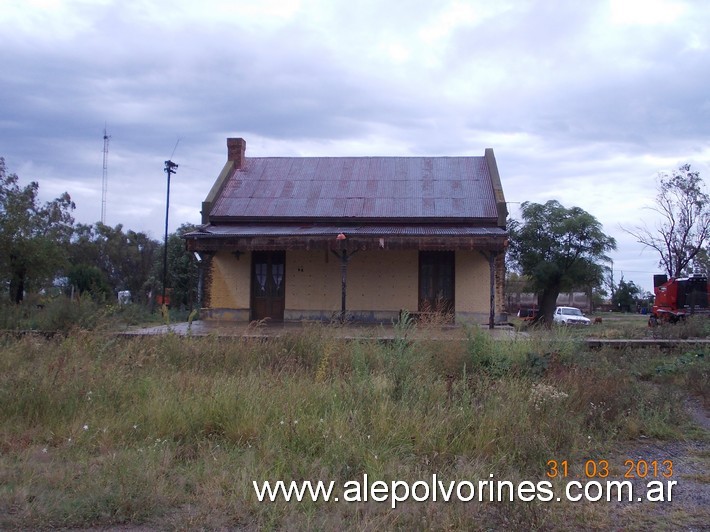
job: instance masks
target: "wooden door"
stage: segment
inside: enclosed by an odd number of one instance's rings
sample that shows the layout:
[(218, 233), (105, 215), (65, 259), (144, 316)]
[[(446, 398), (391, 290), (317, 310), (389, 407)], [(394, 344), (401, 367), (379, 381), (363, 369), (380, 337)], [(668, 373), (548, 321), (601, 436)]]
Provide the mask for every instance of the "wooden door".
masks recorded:
[(421, 251), (419, 255), (419, 312), (431, 312), (450, 313), (454, 311), (454, 279), (455, 255), (453, 251)]
[(285, 304), (285, 251), (261, 251), (252, 253), (252, 320), (259, 320), (268, 318), (274, 321), (283, 321)]

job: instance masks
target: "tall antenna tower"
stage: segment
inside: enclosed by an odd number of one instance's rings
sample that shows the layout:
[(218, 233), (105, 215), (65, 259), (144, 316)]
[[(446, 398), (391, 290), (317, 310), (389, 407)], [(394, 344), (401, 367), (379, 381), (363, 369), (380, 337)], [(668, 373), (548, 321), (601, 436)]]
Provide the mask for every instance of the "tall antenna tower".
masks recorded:
[(109, 142), (110, 136), (107, 135), (106, 127), (105, 126), (103, 138), (104, 139), (103, 154), (103, 165), (102, 188), (101, 220), (101, 224), (105, 224), (106, 208), (107, 184), (107, 168), (108, 158)]

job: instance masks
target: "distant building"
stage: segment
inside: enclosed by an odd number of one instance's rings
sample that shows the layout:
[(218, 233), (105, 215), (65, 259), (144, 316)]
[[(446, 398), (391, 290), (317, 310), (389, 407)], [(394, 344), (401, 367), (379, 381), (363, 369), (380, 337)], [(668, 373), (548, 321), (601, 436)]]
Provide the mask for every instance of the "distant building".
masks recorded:
[(209, 318), (240, 320), (328, 320), (343, 314), (354, 320), (389, 323), (404, 311), (413, 312), (450, 311), (458, 322), (490, 322), (505, 318), (504, 283), (504, 256), (508, 238), (506, 227), (507, 208), (493, 151), (487, 148), (483, 156), (428, 157), (246, 157), (246, 142), (239, 137), (227, 140), (228, 159), (202, 206), (202, 228), (185, 235), (187, 248), (199, 257), (204, 274), (202, 307)]
[[(506, 311), (512, 315), (516, 315), (520, 309), (534, 309), (538, 308), (538, 297), (536, 293), (522, 292), (508, 292), (506, 295)], [(575, 292), (564, 292), (559, 294), (555, 304), (558, 306), (566, 306), (575, 307), (587, 312), (593, 312), (591, 297), (587, 293), (577, 291)]]

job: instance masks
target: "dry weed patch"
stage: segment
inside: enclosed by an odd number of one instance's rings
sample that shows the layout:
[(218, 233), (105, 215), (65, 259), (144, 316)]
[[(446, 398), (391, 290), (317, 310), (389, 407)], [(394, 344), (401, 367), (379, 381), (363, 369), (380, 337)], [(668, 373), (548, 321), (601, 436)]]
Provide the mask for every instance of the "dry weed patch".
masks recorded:
[(345, 482), (366, 474), (372, 479), (415, 481), (432, 477), (474, 481), (494, 476), (511, 480), (540, 480), (551, 457), (581, 458), (604, 452), (625, 439), (640, 437), (680, 438), (686, 422), (679, 389), (706, 391), (701, 381), (708, 368), (705, 357), (677, 367), (672, 382), (641, 378), (657, 360), (658, 352), (640, 356), (585, 353), (575, 338), (563, 332), (551, 339), (540, 337), (495, 341), (484, 332), (470, 328), (460, 341), (434, 341), (423, 326), (406, 323), (397, 328), (394, 341), (361, 340), (344, 343), (320, 325), (285, 338), (249, 339), (162, 337), (123, 339), (79, 332), (63, 338), (0, 338), (0, 528), (89, 527), (144, 523), (161, 528), (407, 528), (468, 528), (477, 521), (500, 527), (554, 528), (573, 521), (583, 528), (611, 518), (587, 506), (511, 503), (405, 503), (395, 511), (383, 504), (258, 503), (251, 481), (300, 480)]

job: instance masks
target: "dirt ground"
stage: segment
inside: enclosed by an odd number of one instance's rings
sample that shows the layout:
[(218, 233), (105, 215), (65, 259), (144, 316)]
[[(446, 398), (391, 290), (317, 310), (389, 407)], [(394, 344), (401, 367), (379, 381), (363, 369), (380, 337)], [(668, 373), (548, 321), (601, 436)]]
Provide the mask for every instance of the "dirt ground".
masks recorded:
[[(658, 481), (675, 480), (671, 501), (635, 503), (621, 502), (603, 503), (614, 530), (665, 530), (706, 531), (710, 529), (710, 413), (698, 399), (686, 398), (685, 406), (694, 426), (688, 433), (698, 436), (684, 441), (661, 441), (641, 438), (623, 445), (608, 459), (611, 464), (621, 465), (629, 459), (637, 463), (642, 460), (662, 462), (668, 460), (672, 461), (673, 475), (669, 480), (659, 476)], [(648, 477), (644, 479), (637, 478), (633, 480), (634, 492), (644, 493), (647, 481), (656, 479)], [(613, 480), (622, 480), (618, 476)]]

